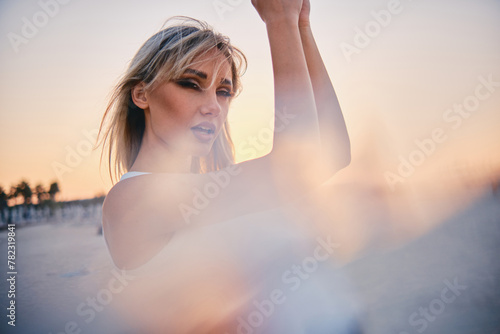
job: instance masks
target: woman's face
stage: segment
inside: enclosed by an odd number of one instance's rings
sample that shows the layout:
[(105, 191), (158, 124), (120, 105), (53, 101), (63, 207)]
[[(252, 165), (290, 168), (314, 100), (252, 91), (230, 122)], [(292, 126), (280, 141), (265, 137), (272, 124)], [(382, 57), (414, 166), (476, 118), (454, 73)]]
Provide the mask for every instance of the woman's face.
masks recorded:
[(146, 120), (146, 135), (151, 136), (154, 142), (163, 146), (172, 153), (181, 154), (186, 154), (190, 156), (205, 156), (209, 153), (216, 138), (219, 134), (226, 119), (233, 92), (231, 67), (228, 61), (223, 61), (217, 72), (216, 66), (221, 60), (222, 54), (216, 59), (209, 59), (215, 54), (211, 53), (203, 58), (195, 58), (192, 64), (179, 79), (160, 84), (150, 92), (145, 93), (147, 108), (140, 107), (145, 110)]

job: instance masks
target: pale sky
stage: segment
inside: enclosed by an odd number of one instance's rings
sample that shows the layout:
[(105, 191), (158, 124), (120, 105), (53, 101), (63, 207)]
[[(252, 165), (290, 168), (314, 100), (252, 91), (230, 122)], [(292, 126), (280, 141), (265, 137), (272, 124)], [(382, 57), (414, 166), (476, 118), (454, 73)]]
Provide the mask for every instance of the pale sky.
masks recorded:
[[(96, 132), (111, 90), (135, 53), (145, 40), (160, 29), (166, 19), (175, 15), (185, 15), (204, 20), (229, 37), (248, 56), (249, 68), (243, 79), (244, 91), (234, 103), (229, 115), (233, 138), (238, 148), (268, 125), (273, 113), (273, 89), (271, 60), (265, 27), (249, 0), (235, 1), (219, 0), (161, 1), (157, 0), (123, 1), (72, 0), (63, 5), (55, 0), (0, 0), (0, 185), (7, 189), (25, 177), (33, 186), (58, 180), (62, 192), (60, 199), (86, 198), (108, 191), (111, 185), (105, 166), (99, 171), (99, 151), (87, 155), (88, 140), (85, 132)], [(417, 148), (415, 142), (430, 138), (436, 129), (442, 129), (440, 142), (415, 174), (415, 178), (427, 178), (447, 170), (457, 164), (466, 164), (488, 169), (500, 166), (500, 85), (480, 89), (482, 100), (474, 99), (478, 86), (489, 80), (500, 83), (500, 1), (488, 0), (417, 0), (384, 1), (311, 0), (313, 31), (343, 109), (352, 144), (353, 162), (349, 168), (384, 183), (384, 171), (397, 172), (400, 157), (409, 158)], [(456, 104), (479, 102), (465, 118), (447, 110)], [(214, 5), (229, 3), (230, 10), (218, 14)], [(54, 165), (66, 165), (67, 171), (58, 179)], [(271, 148), (266, 142), (257, 154), (263, 155)], [(68, 151), (79, 152), (68, 161)], [(390, 9), (390, 17), (379, 14)]]

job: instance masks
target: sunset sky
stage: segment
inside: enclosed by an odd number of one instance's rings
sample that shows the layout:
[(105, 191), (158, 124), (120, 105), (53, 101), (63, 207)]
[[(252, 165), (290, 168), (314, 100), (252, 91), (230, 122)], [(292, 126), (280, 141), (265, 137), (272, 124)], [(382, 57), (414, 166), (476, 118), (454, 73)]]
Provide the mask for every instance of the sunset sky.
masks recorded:
[[(0, 0), (0, 185), (7, 189), (24, 178), (33, 186), (58, 181), (62, 191), (60, 199), (88, 198), (108, 191), (111, 185), (105, 165), (99, 170), (100, 151), (89, 152), (90, 138), (97, 131), (111, 90), (135, 53), (145, 40), (161, 28), (166, 19), (175, 15), (185, 15), (204, 20), (229, 37), (247, 55), (249, 67), (243, 78), (244, 91), (234, 103), (229, 115), (235, 147), (241, 147), (268, 125), (273, 113), (273, 89), (271, 60), (265, 26), (248, 0), (238, 1), (191, 0), (187, 1), (145, 0), (140, 1), (54, 0)], [(400, 160), (418, 156), (418, 142), (428, 142), (435, 132), (440, 139), (412, 177), (421, 180), (432, 180), (463, 164), (476, 171), (488, 171), (500, 167), (500, 0), (417, 0), (387, 1), (311, 0), (313, 31), (343, 109), (352, 144), (353, 161), (350, 167), (353, 174), (368, 176), (381, 184), (386, 183), (386, 172), (397, 173)], [(261, 156), (269, 151), (272, 143), (265, 143), (255, 151)], [(461, 114), (452, 110), (461, 104), (472, 111)], [(55, 166), (66, 166), (65, 172), (58, 177)], [(248, 159), (238, 152), (237, 160)]]

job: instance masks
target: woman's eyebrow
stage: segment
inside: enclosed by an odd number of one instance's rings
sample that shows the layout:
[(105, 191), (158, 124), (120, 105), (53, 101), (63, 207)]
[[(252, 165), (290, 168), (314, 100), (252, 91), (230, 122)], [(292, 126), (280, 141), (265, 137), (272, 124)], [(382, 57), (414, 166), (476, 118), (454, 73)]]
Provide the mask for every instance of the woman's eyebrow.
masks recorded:
[(225, 79), (222, 79), (220, 83), (224, 85), (227, 85), (232, 87), (232, 83), (231, 80), (227, 79), (223, 78)]
[[(208, 78), (208, 75), (205, 73), (204, 72), (189, 68), (187, 68), (184, 73), (188, 73), (193, 74), (205, 80)], [(232, 84), (231, 80), (224, 78), (223, 78), (220, 83), (223, 84), (227, 85), (232, 86)]]
[(196, 70), (188, 68), (188, 69), (185, 70), (185, 73), (188, 73), (193, 74), (201, 78), (206, 80), (208, 77), (206, 73)]

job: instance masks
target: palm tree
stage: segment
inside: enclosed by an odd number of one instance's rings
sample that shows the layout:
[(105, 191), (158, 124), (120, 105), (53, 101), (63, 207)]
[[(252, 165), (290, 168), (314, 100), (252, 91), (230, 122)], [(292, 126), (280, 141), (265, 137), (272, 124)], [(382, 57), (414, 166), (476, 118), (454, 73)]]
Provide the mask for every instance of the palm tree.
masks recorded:
[(52, 184), (51, 182), (48, 193), (50, 196), (51, 201), (55, 202), (55, 198), (56, 194), (60, 192), (60, 190), (57, 182), (53, 182)]
[(19, 194), (18, 195), (17, 187), (13, 186), (11, 186), (8, 194), (7, 195), (7, 199), (10, 200), (14, 200), (14, 205), (18, 204), (16, 200)]
[(35, 188), (35, 194), (37, 197), (39, 206), (41, 204), (50, 197), (46, 189), (40, 184), (38, 184)]
[(8, 194), (7, 194), (2, 186), (0, 186), (0, 208), (2, 208), (7, 205)]
[(2, 186), (0, 186), (0, 215), (2, 222), (6, 222), (5, 221), (4, 209), (7, 207), (7, 203), (8, 195), (4, 190)]
[(20, 195), (23, 197), (23, 205), (27, 205), (31, 204), (32, 200), (33, 193), (27, 181), (23, 180), (17, 185), (16, 190), (16, 197)]

